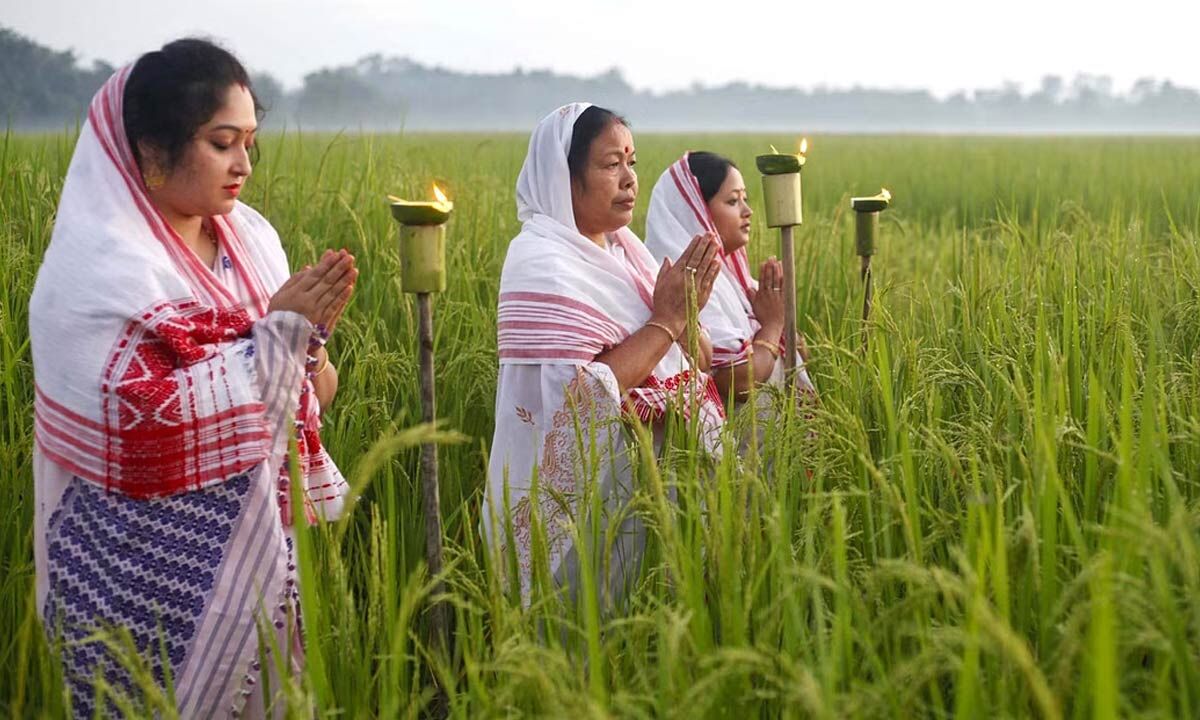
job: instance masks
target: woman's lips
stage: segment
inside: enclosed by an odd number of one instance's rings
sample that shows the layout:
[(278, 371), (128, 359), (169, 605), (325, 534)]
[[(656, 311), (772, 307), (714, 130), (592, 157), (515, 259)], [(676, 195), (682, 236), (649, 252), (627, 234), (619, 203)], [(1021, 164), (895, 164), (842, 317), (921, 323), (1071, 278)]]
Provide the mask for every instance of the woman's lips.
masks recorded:
[(616, 206), (627, 210), (632, 210), (635, 206), (635, 199), (629, 199), (631, 200), (619, 201), (615, 203)]
[(237, 197), (240, 192), (241, 184), (234, 184), (228, 185), (223, 188), (225, 190), (233, 197)]

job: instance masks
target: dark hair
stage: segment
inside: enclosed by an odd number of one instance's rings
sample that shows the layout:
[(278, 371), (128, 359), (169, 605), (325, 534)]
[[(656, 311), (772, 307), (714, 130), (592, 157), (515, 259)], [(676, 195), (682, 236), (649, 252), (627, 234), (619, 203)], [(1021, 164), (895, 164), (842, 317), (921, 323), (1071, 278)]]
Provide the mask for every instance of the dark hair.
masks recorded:
[(692, 174), (697, 178), (704, 201), (708, 202), (714, 197), (727, 178), (730, 168), (738, 167), (731, 160), (715, 153), (705, 151), (689, 152), (688, 159), (688, 165)]
[(139, 58), (130, 73), (124, 90), (122, 118), (126, 135), (140, 167), (142, 160), (137, 143), (143, 141), (164, 152), (168, 172), (178, 164), (197, 129), (210, 120), (224, 102), (226, 93), (233, 84), (245, 87), (254, 99), (256, 115), (261, 118), (262, 108), (251, 87), (249, 75), (243, 66), (231, 53), (207, 40), (188, 38), (167, 43), (159, 50), (146, 53)]
[(607, 109), (593, 105), (584, 110), (574, 123), (571, 143), (567, 157), (568, 166), (571, 179), (582, 183), (588, 155), (595, 139), (614, 122), (629, 128), (629, 122), (623, 117)]

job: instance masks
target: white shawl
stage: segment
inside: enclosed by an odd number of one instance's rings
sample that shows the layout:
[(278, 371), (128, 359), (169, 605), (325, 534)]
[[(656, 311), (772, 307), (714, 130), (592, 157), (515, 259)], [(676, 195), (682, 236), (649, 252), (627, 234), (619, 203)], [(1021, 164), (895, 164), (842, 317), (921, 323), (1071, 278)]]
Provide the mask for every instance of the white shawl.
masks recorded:
[[(504, 532), (502, 517), (512, 520), (522, 572), (522, 586), (527, 587), (529, 568), (529, 484), (535, 467), (542, 487), (560, 496), (577, 497), (581, 460), (574, 451), (574, 429), (569, 406), (585, 398), (581, 408), (592, 429), (603, 434), (598, 444), (621, 445), (619, 433), (613, 434), (610, 421), (623, 410), (651, 423), (657, 420), (684, 395), (681, 411), (688, 412), (694, 403), (705, 441), (714, 452), (724, 412), (712, 379), (693, 368), (679, 346), (673, 344), (641, 387), (631, 389), (622, 399), (609, 367), (593, 359), (637, 331), (649, 320), (658, 265), (628, 227), (608, 234), (608, 250), (582, 235), (575, 226), (567, 158), (575, 121), (589, 105), (578, 103), (562, 107), (542, 120), (532, 134), (528, 154), (517, 182), (517, 207), (523, 230), (510, 244), (501, 276), (498, 321), (500, 372), (484, 529), (489, 538)], [(546, 500), (552, 494), (544, 489), (539, 503), (549, 539), (550, 569), (554, 572), (569, 547), (562, 504)], [(597, 475), (614, 471), (609, 458)]]

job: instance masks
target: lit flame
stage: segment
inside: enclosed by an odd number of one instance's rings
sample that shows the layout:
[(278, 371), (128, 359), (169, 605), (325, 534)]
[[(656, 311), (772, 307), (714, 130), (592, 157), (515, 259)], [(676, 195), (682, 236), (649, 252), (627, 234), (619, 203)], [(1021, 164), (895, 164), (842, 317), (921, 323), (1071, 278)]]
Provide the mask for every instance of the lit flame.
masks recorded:
[(799, 153), (797, 154), (803, 155), (807, 153), (808, 147), (808, 141), (806, 137), (801, 139), (799, 146)]
[(433, 191), (439, 203), (448, 203), (449, 201), (448, 197), (444, 193), (435, 183), (433, 186)]
[(885, 188), (882, 188), (881, 195), (885, 200), (890, 201), (892, 196), (889, 190)]

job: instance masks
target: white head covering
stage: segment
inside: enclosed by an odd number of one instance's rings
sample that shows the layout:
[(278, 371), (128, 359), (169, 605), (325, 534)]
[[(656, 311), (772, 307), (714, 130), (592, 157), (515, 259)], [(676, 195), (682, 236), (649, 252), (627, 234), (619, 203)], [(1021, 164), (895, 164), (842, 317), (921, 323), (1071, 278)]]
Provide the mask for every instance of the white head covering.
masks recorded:
[[(661, 175), (652, 192), (647, 221), (647, 248), (656, 259), (668, 257), (676, 261), (696, 235), (717, 231), (701, 192), (698, 181), (692, 173), (686, 153)], [(732, 253), (722, 253), (723, 264), (709, 300), (701, 314), (701, 319), (713, 342), (713, 364), (716, 369), (745, 362), (752, 340), (762, 325), (754, 318), (748, 290), (757, 289), (757, 283), (750, 275), (744, 247)]]
[(574, 124), (581, 114), (590, 107), (590, 103), (573, 103), (561, 107), (538, 124), (531, 136), (526, 159), (519, 174), (516, 187), (518, 220), (526, 222), (538, 215), (546, 216), (555, 220), (571, 231), (576, 231), (570, 187), (570, 174), (567, 159), (573, 135)]
[[(745, 246), (732, 253), (722, 253), (722, 267), (709, 300), (700, 316), (713, 341), (713, 368), (728, 367), (746, 362), (752, 350), (753, 340), (762, 327), (753, 314), (749, 295), (758, 289), (758, 282), (750, 275)], [(647, 247), (654, 257), (668, 257), (677, 260), (695, 235), (707, 232), (718, 234), (697, 180), (692, 174), (686, 153), (663, 173), (653, 189), (647, 220)], [(796, 356), (797, 386), (803, 394), (816, 394), (802, 358)], [(784, 378), (782, 359), (777, 359), (775, 369), (767, 383), (780, 384)]]
[[(580, 234), (575, 224), (567, 159), (575, 122), (589, 105), (577, 102), (554, 111), (540, 122), (531, 137), (528, 154), (517, 181), (517, 215), (524, 223), (522, 231), (510, 244), (501, 278), (499, 312), (499, 355), (501, 364), (586, 364), (642, 327), (649, 320), (658, 266), (639, 239), (626, 226), (608, 234), (609, 250)], [(690, 381), (707, 400), (701, 404), (704, 412), (718, 426), (724, 416), (719, 396), (709, 377), (693, 369), (678, 345), (672, 345), (643, 386), (630, 390), (629, 407), (647, 422), (660, 415), (675, 398), (674, 388)]]
[[(271, 293), (290, 276), (277, 233), (261, 215), (239, 202), (229, 215), (210, 218), (227, 265), (219, 272), (204, 265), (165, 220), (148, 196), (123, 125), (124, 90), (131, 66), (114, 74), (94, 96), (68, 170), (52, 236), (30, 300), (30, 330), (36, 389), (35, 436), (40, 451), (71, 474), (127, 495), (143, 498), (168, 496), (215, 485), (266, 460), (272, 447), (258, 384), (240, 379), (221, 357), (223, 349), (249, 334), (254, 323), (266, 315)], [(302, 469), (308, 479), (322, 486), (335, 470), (318, 441), (319, 418), (307, 380), (294, 389), (300, 397), (297, 420)]]
[[(523, 597), (527, 597), (533, 564), (534, 514), (547, 534), (544, 550), (551, 573), (557, 573), (571, 546), (567, 506), (583, 497), (582, 483), (591, 477), (614, 501), (632, 485), (621, 426), (613, 421), (625, 411), (648, 423), (660, 419), (669, 406), (696, 417), (709, 452), (716, 453), (725, 411), (710, 377), (693, 369), (681, 349), (673, 343), (642, 385), (623, 394), (611, 369), (595, 357), (629, 337), (649, 320), (658, 267), (641, 242), (626, 227), (607, 234), (607, 249), (581, 234), (575, 225), (568, 158), (575, 122), (589, 105), (577, 103), (560, 108), (543, 119), (532, 133), (528, 154), (517, 182), (517, 209), (524, 228), (509, 246), (501, 278), (498, 318), (499, 370), (497, 387), (495, 432), (490, 453), (483, 528), (486, 537), (504, 547), (512, 537)], [(597, 465), (579, 446), (575, 423), (580, 423), (600, 451)], [(542, 490), (535, 501), (530, 493), (534, 475)]]

